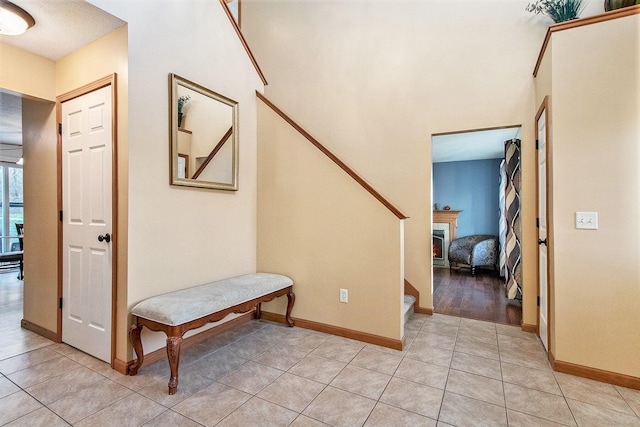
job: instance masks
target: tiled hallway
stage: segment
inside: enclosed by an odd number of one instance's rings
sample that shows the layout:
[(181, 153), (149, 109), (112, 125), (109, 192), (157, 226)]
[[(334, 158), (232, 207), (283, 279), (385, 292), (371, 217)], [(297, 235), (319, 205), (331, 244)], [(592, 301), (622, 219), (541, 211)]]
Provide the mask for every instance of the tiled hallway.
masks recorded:
[(450, 426), (640, 426), (640, 392), (554, 372), (550, 368), (537, 338), (515, 327), (442, 315), (426, 316), (414, 315), (407, 326), (407, 350), (400, 352), (299, 328), (288, 328), (266, 322), (250, 322), (182, 351), (178, 394), (167, 395), (168, 366), (165, 360), (143, 368), (136, 377), (124, 376), (110, 369), (108, 365), (63, 344), (53, 343), (19, 327), (22, 314), (22, 288), (12, 272), (0, 275), (0, 332), (4, 339), (0, 351), (0, 425), (23, 426), (200, 426)]

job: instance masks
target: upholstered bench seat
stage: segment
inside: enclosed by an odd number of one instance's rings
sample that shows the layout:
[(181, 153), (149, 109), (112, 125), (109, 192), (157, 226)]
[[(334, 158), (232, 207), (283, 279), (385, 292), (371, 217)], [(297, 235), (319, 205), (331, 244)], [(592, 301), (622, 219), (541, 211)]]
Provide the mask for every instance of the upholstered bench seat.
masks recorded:
[(265, 295), (292, 286), (294, 282), (288, 277), (276, 274), (262, 273), (254, 273), (227, 279), (155, 296), (140, 302), (131, 310), (131, 314), (140, 317), (170, 326), (180, 325), (202, 317), (254, 299), (259, 296)]
[(129, 375), (136, 375), (144, 360), (144, 353), (140, 336), (143, 325), (151, 330), (164, 332), (167, 336), (167, 353), (171, 374), (169, 384), (169, 394), (175, 394), (178, 386), (178, 370), (180, 350), (183, 336), (187, 331), (201, 327), (208, 323), (218, 321), (232, 313), (244, 313), (255, 309), (255, 318), (261, 318), (261, 303), (283, 295), (287, 295), (288, 301), (285, 319), (289, 326), (294, 326), (290, 316), (295, 299), (292, 289), (293, 281), (285, 276), (268, 273), (256, 273), (231, 278), (155, 296), (142, 301), (133, 307), (131, 313), (135, 318), (135, 323), (130, 329), (130, 339), (137, 357), (129, 368)]

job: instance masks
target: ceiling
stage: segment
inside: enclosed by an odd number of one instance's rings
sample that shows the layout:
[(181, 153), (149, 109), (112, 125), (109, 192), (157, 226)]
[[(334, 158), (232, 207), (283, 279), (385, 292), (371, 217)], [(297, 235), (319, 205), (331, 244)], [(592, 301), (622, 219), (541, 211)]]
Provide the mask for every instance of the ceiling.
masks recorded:
[[(57, 61), (78, 49), (92, 42), (126, 23), (83, 0), (10, 0), (15, 4), (27, 11), (35, 19), (36, 24), (23, 35), (15, 36), (6, 36), (0, 35), (0, 41), (49, 59), (53, 61)], [(13, 162), (22, 157), (22, 105), (21, 98), (12, 94), (4, 93), (0, 87), (0, 161)]]
[(24, 34), (17, 36), (0, 36), (1, 41), (19, 48), (56, 61), (107, 34), (126, 23), (83, 0), (11, 0), (11, 2), (22, 8), (32, 15), (35, 20), (36, 24)]
[(14, 163), (22, 157), (22, 122), (21, 118), (22, 102), (21, 98), (17, 96), (0, 92), (0, 161)]
[(504, 141), (520, 137), (521, 133), (521, 127), (519, 126), (505, 128), (493, 129), (437, 135), (432, 137), (432, 163), (504, 158)]

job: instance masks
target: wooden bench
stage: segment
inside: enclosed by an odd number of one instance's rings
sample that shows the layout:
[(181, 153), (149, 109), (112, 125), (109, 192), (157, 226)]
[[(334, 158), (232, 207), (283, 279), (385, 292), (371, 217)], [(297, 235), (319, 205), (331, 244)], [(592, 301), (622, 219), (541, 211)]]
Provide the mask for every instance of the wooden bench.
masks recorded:
[(166, 348), (170, 367), (169, 394), (175, 394), (178, 386), (178, 370), (180, 351), (183, 336), (187, 331), (201, 327), (208, 323), (219, 321), (231, 313), (244, 313), (256, 309), (255, 318), (261, 318), (261, 303), (283, 295), (287, 296), (286, 322), (290, 327), (294, 326), (290, 316), (295, 300), (292, 280), (285, 276), (267, 273), (255, 273), (222, 280), (160, 295), (144, 300), (132, 308), (131, 313), (135, 318), (135, 323), (130, 327), (129, 336), (137, 357), (136, 361), (129, 369), (129, 375), (136, 375), (143, 362), (144, 354), (140, 336), (143, 325), (154, 331), (162, 331), (167, 335)]

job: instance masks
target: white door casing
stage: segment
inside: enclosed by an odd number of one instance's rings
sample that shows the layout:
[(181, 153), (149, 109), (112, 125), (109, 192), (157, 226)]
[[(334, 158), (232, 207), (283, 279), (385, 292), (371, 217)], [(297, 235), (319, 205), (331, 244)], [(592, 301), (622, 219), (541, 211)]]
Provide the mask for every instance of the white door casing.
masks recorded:
[(538, 241), (538, 284), (539, 306), (539, 314), (538, 333), (545, 348), (548, 352), (548, 244), (547, 221), (547, 152), (546, 129), (546, 107), (543, 107), (540, 112), (537, 118), (537, 195)]
[(113, 135), (112, 86), (106, 86), (62, 103), (61, 107), (62, 139), (61, 150), (62, 160), (62, 341), (111, 364), (112, 350), (112, 245), (109, 241), (112, 233), (112, 165)]

